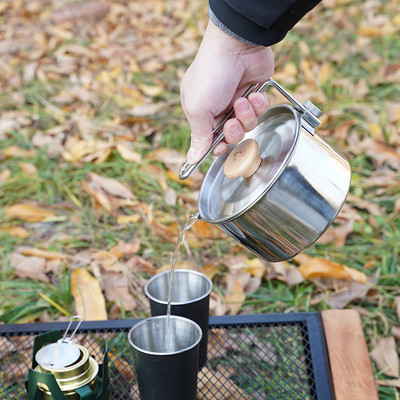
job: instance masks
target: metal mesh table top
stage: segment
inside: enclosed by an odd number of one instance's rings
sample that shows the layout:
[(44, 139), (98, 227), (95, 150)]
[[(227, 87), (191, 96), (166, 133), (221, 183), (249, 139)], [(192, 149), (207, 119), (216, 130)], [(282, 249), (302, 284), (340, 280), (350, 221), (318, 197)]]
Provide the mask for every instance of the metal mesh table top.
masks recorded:
[[(296, 313), (292, 314), (277, 314), (222, 317), (210, 317), (210, 326), (207, 364), (198, 374), (198, 399), (241, 399), (262, 400), (266, 399), (315, 400), (333, 400), (329, 367), (320, 315), (316, 313)], [(81, 343), (98, 362), (102, 362), (102, 344), (104, 340), (108, 342), (109, 374), (111, 385), (111, 400), (139, 399), (133, 356), (127, 336), (128, 331), (139, 320), (111, 320), (96, 322), (83, 322), (76, 337), (76, 343)], [(0, 326), (0, 400), (27, 399), (24, 384), (24, 378), (32, 364), (32, 350), (34, 338), (44, 332), (56, 329), (63, 332), (68, 323), (5, 325)]]

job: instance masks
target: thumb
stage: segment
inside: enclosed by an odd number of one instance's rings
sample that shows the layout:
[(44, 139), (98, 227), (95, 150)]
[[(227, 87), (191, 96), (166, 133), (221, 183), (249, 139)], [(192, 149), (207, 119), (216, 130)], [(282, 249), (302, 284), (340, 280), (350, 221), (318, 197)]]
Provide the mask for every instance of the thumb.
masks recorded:
[(198, 162), (201, 158), (210, 148), (212, 143), (213, 135), (213, 125), (214, 119), (211, 115), (207, 118), (201, 118), (197, 116), (188, 120), (191, 130), (191, 141), (189, 150), (187, 154), (187, 160), (190, 164), (194, 164)]

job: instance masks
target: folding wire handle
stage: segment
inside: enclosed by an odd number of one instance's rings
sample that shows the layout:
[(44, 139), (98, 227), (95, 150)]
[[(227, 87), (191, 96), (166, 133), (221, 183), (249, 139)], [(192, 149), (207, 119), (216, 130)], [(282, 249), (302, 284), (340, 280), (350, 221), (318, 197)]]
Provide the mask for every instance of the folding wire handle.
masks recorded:
[[(303, 121), (306, 128), (309, 133), (313, 134), (313, 131), (319, 126), (320, 122), (318, 118), (322, 113), (314, 104), (307, 100), (307, 102), (303, 105), (298, 102), (281, 86), (270, 77), (265, 83), (258, 83), (250, 86), (242, 96), (246, 98), (252, 93), (256, 92), (260, 93), (264, 91), (268, 86), (272, 86), (276, 89), (293, 104), (296, 109), (302, 116)], [(179, 178), (183, 180), (187, 179), (201, 164), (205, 159), (215, 148), (222, 140), (224, 137), (223, 126), (227, 120), (234, 116), (233, 107), (229, 112), (213, 131), (213, 139), (210, 147), (197, 163), (193, 164), (186, 162), (183, 165), (179, 174)]]
[[(79, 327), (83, 321), (85, 319), (81, 316), (77, 315), (70, 317), (70, 321), (62, 338), (57, 341), (60, 343), (73, 343), (73, 338)], [(67, 335), (68, 333), (73, 322), (74, 322), (76, 321), (78, 322), (74, 330), (70, 336), (68, 338)]]

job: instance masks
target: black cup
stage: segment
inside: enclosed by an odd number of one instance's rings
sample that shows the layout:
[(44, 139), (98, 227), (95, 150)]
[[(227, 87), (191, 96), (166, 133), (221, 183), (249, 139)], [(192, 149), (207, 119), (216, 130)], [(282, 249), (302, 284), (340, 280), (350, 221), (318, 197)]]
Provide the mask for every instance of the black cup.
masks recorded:
[[(199, 370), (206, 364), (207, 358), (208, 333), (209, 321), (209, 300), (212, 287), (212, 281), (205, 275), (197, 271), (180, 269), (174, 271), (171, 299), (171, 315), (176, 315), (188, 318), (197, 323), (202, 330), (203, 337), (200, 343), (199, 354)], [(169, 288), (169, 283), (170, 271), (165, 271), (151, 278), (145, 285), (145, 292), (150, 301), (151, 316), (165, 315), (167, 311)]]
[(143, 320), (131, 328), (128, 337), (129, 341), (133, 348), (140, 395), (141, 400), (197, 400), (197, 381), (199, 346), (202, 335), (201, 328), (194, 322), (184, 317), (163, 315)]

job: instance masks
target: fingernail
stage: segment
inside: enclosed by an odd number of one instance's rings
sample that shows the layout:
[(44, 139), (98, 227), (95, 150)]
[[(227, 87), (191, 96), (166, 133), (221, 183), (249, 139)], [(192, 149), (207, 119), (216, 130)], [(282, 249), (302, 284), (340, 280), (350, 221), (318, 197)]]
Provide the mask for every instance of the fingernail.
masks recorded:
[(229, 133), (233, 135), (236, 135), (240, 133), (241, 131), (241, 125), (238, 120), (235, 119), (234, 124), (233, 122), (229, 128)]
[(252, 104), (252, 105), (257, 107), (261, 105), (262, 103), (262, 102), (259, 96), (253, 96), (250, 100)]
[(196, 149), (192, 147), (189, 148), (187, 155), (187, 161), (191, 164), (193, 164), (197, 162), (199, 157), (199, 151)]
[(245, 100), (241, 100), (243, 101), (238, 101), (235, 106), (235, 110), (240, 114), (245, 113), (249, 110), (249, 105), (247, 101)]

